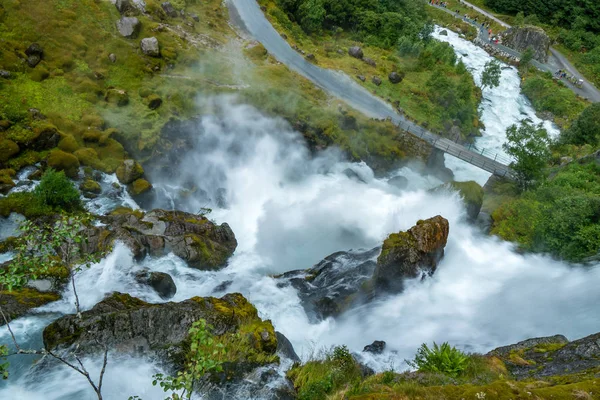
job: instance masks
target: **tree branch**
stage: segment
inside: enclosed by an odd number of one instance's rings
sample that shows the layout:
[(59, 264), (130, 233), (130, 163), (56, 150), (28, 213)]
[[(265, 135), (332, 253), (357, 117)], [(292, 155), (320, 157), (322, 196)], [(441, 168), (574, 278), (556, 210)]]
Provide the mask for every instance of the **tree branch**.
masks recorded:
[(0, 305), (0, 313), (2, 316), (6, 326), (10, 334), (16, 349), (17, 349), (18, 352), (21, 352), (21, 349), (11, 328), (8, 320), (6, 316), (3, 311), (2, 307)]

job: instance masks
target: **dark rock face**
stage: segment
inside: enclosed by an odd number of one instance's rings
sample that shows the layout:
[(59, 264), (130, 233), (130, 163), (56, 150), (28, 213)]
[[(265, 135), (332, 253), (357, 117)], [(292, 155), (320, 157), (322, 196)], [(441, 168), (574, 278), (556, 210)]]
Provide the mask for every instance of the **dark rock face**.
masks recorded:
[(216, 225), (203, 216), (177, 211), (153, 210), (147, 213), (125, 209), (119, 209), (112, 213), (99, 218), (106, 226), (90, 227), (86, 233), (88, 237), (88, 243), (84, 244), (83, 250), (87, 252), (95, 252), (111, 248), (116, 241), (120, 241), (130, 248), (136, 258), (141, 260), (147, 253), (158, 256), (172, 252), (187, 262), (190, 267), (206, 270), (215, 270), (223, 267), (238, 245), (235, 236), (228, 224)]
[(154, 37), (149, 37), (151, 38), (146, 38), (142, 39), (140, 44), (142, 52), (146, 55), (153, 57), (160, 57), (160, 52), (158, 39)]
[(178, 15), (179, 15), (177, 11), (170, 2), (163, 2), (162, 4), (161, 2), (161, 7), (163, 10), (169, 17), (174, 18), (178, 17)]
[(27, 64), (32, 68), (33, 68), (42, 60), (43, 56), (43, 51), (42, 47), (38, 44), (37, 43), (33, 43), (25, 50), (25, 54), (28, 56), (27, 60)]
[(503, 35), (503, 44), (511, 48), (520, 52), (523, 52), (529, 48), (533, 49), (533, 58), (543, 63), (548, 62), (548, 54), (551, 43), (550, 39), (543, 29), (533, 26), (526, 26), (522, 27), (513, 27), (507, 30)]
[(362, 48), (358, 46), (353, 46), (348, 49), (348, 54), (353, 57), (359, 59), (363, 59), (364, 54)]
[(530, 339), (512, 345), (500, 347), (487, 354), (502, 359), (510, 373), (517, 379), (541, 378), (556, 375), (563, 375), (576, 373), (600, 366), (600, 332), (581, 339), (570, 342), (563, 335)]
[(239, 293), (229, 294), (221, 298), (205, 297), (196, 297), (177, 303), (150, 304), (126, 294), (114, 293), (89, 310), (82, 313), (81, 319), (74, 315), (69, 315), (59, 318), (44, 329), (43, 336), (45, 349), (60, 349), (75, 345), (79, 354), (90, 354), (101, 351), (106, 346), (120, 353), (144, 356), (157, 356), (164, 360), (168, 360), (177, 367), (185, 358), (186, 346), (185, 341), (188, 336), (188, 332), (193, 322), (203, 319), (213, 327), (212, 334), (218, 336), (237, 332), (243, 325), (251, 324), (256, 330), (253, 335), (249, 350), (266, 355), (274, 355), (277, 348), (277, 339), (270, 321), (262, 321), (258, 316), (256, 309)]
[(139, 20), (135, 17), (122, 17), (116, 24), (118, 30), (121, 35), (127, 38), (134, 38), (138, 35), (141, 28), (141, 24)]
[(295, 362), (299, 362), (301, 361), (299, 357), (295, 351), (292, 344), (287, 337), (285, 337), (281, 332), (276, 331), (275, 333), (277, 337), (277, 353), (282, 355), (285, 357), (290, 359)]
[(376, 85), (376, 86), (380, 86), (382, 83), (382, 79), (377, 76), (373, 76), (372, 79), (372, 83)]
[(359, 251), (339, 252), (332, 254), (310, 269), (305, 270), (291, 271), (277, 277), (281, 281), (280, 285), (291, 285), (296, 289), (308, 316), (314, 320), (319, 320), (338, 315), (344, 310), (351, 296), (357, 298), (363, 284), (371, 278), (376, 265), (374, 260), (380, 249), (376, 248), (366, 251)]
[(378, 341), (376, 340), (371, 344), (364, 347), (363, 352), (369, 352), (375, 354), (380, 354), (384, 351), (386, 346), (386, 342), (384, 341)]
[(438, 33), (442, 36), (448, 36), (448, 34), (447, 30), (443, 30)]
[(404, 280), (433, 274), (439, 261), (443, 256), (449, 232), (449, 224), (447, 220), (439, 215), (429, 219), (420, 221), (408, 231), (390, 235), (384, 242), (381, 253), (378, 258), (373, 278), (376, 292), (388, 292), (397, 293), (402, 291)]
[(427, 160), (426, 167), (426, 172), (436, 177), (444, 182), (448, 182), (454, 180), (454, 175), (452, 171), (445, 166), (444, 152), (435, 148), (431, 150), (430, 155)]
[(142, 285), (146, 285), (153, 288), (162, 299), (170, 299), (176, 294), (177, 290), (175, 283), (170, 275), (166, 273), (151, 271), (145, 269), (135, 274), (136, 281)]
[(394, 71), (395, 72), (391, 72), (388, 76), (389, 81), (393, 84), (397, 84), (401, 82), (404, 78), (404, 74), (403, 73), (399, 73)]

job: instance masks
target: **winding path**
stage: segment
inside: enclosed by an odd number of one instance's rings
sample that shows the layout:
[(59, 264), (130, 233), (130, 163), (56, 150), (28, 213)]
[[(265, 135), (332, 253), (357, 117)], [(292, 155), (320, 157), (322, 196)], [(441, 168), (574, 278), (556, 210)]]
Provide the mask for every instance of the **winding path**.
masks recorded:
[(261, 43), (271, 55), (294, 71), (305, 77), (334, 97), (336, 97), (369, 116), (380, 119), (389, 119), (402, 129), (426, 141), (435, 148), (458, 158), (495, 175), (511, 177), (513, 171), (507, 166), (511, 161), (496, 154), (489, 154), (484, 150), (478, 149), (472, 146), (467, 147), (433, 133), (399, 115), (389, 104), (372, 94), (343, 73), (321, 68), (307, 61), (304, 57), (294, 50), (290, 46), (273, 27), (267, 19), (255, 0), (227, 0), (232, 21), (239, 27)]
[[(562, 82), (574, 92), (578, 95), (592, 102), (600, 102), (600, 91), (579, 72), (568, 60), (564, 55), (552, 47), (550, 47), (551, 54), (547, 63), (541, 63), (532, 59), (532, 65), (541, 70), (553, 73), (559, 69), (566, 70), (570, 75), (579, 77), (583, 80), (583, 84), (581, 88), (574, 85), (571, 82), (563, 80)], [(479, 38), (485, 42), (513, 56), (520, 58), (521, 54), (515, 50), (499, 44), (497, 45), (490, 42), (488, 34), (485, 29), (482, 30), (478, 24), (468, 21), (479, 30)], [(466, 1), (461, 0), (461, 3), (469, 7), (488, 18), (495, 21), (506, 28), (510, 28), (511, 26), (488, 12)], [(435, 6), (437, 8), (464, 20), (454, 12), (446, 8)]]

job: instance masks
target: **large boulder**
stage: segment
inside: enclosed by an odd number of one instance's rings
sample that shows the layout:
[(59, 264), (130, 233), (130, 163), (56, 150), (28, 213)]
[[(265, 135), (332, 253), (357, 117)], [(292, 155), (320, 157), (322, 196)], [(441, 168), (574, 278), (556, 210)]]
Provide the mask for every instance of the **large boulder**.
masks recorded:
[(504, 45), (520, 52), (523, 52), (528, 49), (532, 49), (534, 59), (544, 63), (548, 62), (548, 56), (551, 40), (542, 28), (534, 26), (524, 26), (522, 27), (513, 27), (505, 31), (503, 35), (503, 43)]
[(25, 50), (25, 54), (27, 55), (27, 64), (32, 68), (33, 68), (42, 60), (43, 56), (43, 50), (41, 46), (37, 43), (33, 43)]
[(153, 57), (159, 57), (160, 55), (159, 43), (157, 38), (155, 37), (151, 37), (149, 38), (145, 38), (141, 40), (140, 44), (142, 52), (146, 55)]
[[(9, 321), (24, 315), (28, 313), (32, 309), (60, 299), (60, 294), (52, 292), (45, 293), (32, 288), (24, 288), (19, 290), (7, 291), (0, 290), (0, 305), (4, 313)], [(4, 319), (0, 317), (0, 327), (5, 324)]]
[(84, 311), (80, 318), (76, 315), (63, 316), (44, 328), (43, 339), (45, 349), (52, 350), (70, 348), (81, 356), (100, 352), (106, 347), (121, 354), (152, 357), (159, 359), (177, 370), (183, 366), (190, 348), (189, 330), (194, 322), (204, 319), (210, 327), (210, 331), (215, 337), (215, 342), (223, 345), (226, 351), (224, 355), (218, 356), (223, 363), (223, 372), (213, 377), (218, 381), (240, 380), (244, 374), (257, 367), (278, 362), (277, 351), (278, 340), (271, 322), (260, 320), (256, 308), (239, 293), (227, 294), (221, 298), (207, 297), (196, 297), (177, 303), (171, 302), (159, 304), (151, 304), (122, 293), (113, 293), (88, 311)]
[(151, 271), (144, 269), (135, 274), (136, 281), (142, 285), (149, 286), (163, 299), (170, 299), (176, 294), (177, 290), (174, 280), (169, 274), (161, 272)]
[(397, 84), (401, 82), (404, 78), (405, 74), (404, 73), (400, 73), (393, 71), (388, 76), (389, 81), (393, 84)]
[(405, 279), (415, 278), (425, 275), (430, 275), (434, 273), (438, 263), (443, 256), (449, 232), (449, 224), (447, 220), (439, 215), (426, 220), (421, 220), (414, 226), (407, 231), (391, 234), (384, 242), (381, 253), (378, 258), (373, 278), (375, 292), (388, 292), (397, 293), (403, 290)]
[(141, 24), (137, 17), (122, 17), (116, 24), (118, 30), (121, 35), (127, 38), (134, 38), (138, 35), (141, 28)]
[(93, 252), (109, 250), (118, 240), (130, 248), (136, 258), (142, 259), (147, 253), (158, 256), (172, 252), (179, 257), (188, 262), (191, 267), (205, 270), (214, 270), (224, 267), (228, 259), (233, 253), (237, 245), (234, 233), (226, 223), (219, 225), (214, 224), (204, 216), (178, 211), (153, 210), (147, 213), (125, 209), (117, 209), (113, 213), (99, 218), (105, 226), (89, 227), (87, 233), (88, 241), (84, 245), (84, 252)]
[(142, 166), (136, 161), (132, 159), (127, 159), (122, 162), (117, 169), (116, 172), (117, 177), (120, 183), (124, 184), (128, 184), (133, 182), (141, 178), (144, 174), (144, 170)]
[(348, 49), (348, 54), (353, 57), (359, 59), (363, 59), (364, 55), (362, 48), (358, 46), (353, 46)]
[(0, 164), (1, 164), (9, 160), (20, 152), (20, 148), (14, 141), (7, 139), (0, 138)]
[(529, 339), (515, 344), (494, 349), (487, 355), (497, 357), (502, 360), (513, 377), (518, 380), (523, 379), (540, 379), (545, 377), (578, 373), (588, 370), (597, 371), (600, 366), (600, 332), (577, 340), (570, 342), (562, 335)]
[(72, 154), (68, 153), (58, 149), (53, 149), (50, 153), (47, 159), (47, 165), (52, 168), (58, 171), (64, 171), (65, 175), (73, 179), (78, 178), (80, 164), (78, 158)]
[(359, 293), (364, 284), (370, 280), (376, 267), (376, 258), (380, 251), (379, 247), (366, 251), (358, 251), (338, 252), (330, 255), (310, 269), (291, 271), (276, 277), (279, 281), (280, 286), (290, 285), (297, 290), (302, 304), (311, 320), (316, 321), (337, 316), (346, 309), (352, 300), (360, 300)]

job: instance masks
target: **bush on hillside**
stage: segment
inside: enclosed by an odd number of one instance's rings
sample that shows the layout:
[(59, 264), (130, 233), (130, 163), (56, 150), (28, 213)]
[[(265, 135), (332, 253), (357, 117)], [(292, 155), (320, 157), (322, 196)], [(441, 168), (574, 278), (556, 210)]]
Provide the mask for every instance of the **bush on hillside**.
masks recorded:
[(467, 368), (469, 359), (467, 355), (458, 349), (450, 345), (446, 342), (439, 346), (434, 341), (433, 348), (429, 348), (424, 342), (416, 353), (414, 360), (406, 362), (412, 367), (422, 372), (432, 372), (441, 373), (453, 377), (460, 376)]
[(41, 203), (51, 207), (69, 211), (81, 208), (80, 194), (70, 179), (66, 177), (63, 171), (56, 171), (52, 169), (48, 169), (41, 178), (40, 184), (36, 187), (34, 192), (35, 196)]

